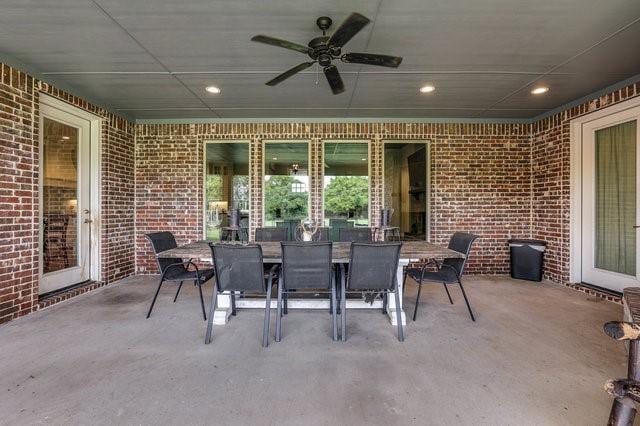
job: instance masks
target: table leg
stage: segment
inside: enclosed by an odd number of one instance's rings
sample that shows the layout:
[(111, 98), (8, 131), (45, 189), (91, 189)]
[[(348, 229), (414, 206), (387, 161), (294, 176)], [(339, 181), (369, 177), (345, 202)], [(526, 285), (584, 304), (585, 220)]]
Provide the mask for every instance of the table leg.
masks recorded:
[[(391, 322), (392, 326), (397, 326), (397, 322), (395, 297), (390, 292), (388, 300), (387, 314)], [(399, 262), (397, 271), (398, 289), (400, 295), (402, 295), (403, 275), (404, 267), (410, 262), (401, 259)], [(402, 309), (403, 299), (404, 298), (400, 297), (400, 304), (402, 323), (404, 325), (406, 325), (406, 316), (404, 310)]]
[(231, 299), (230, 294), (221, 294), (219, 293), (217, 297), (217, 304), (215, 312), (213, 321), (215, 325), (224, 325), (227, 323), (230, 316), (232, 312)]

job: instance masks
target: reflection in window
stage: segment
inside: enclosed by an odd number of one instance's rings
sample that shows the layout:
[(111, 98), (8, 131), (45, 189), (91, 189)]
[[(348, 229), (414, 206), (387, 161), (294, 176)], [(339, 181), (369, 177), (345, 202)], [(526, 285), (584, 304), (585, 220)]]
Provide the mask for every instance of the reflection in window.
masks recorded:
[(425, 240), (427, 236), (427, 193), (427, 147), (427, 143), (384, 143), (384, 207), (394, 210), (390, 220), (390, 226), (398, 227), (403, 240)]
[(290, 228), (291, 235), (301, 220), (309, 216), (308, 206), (309, 202), (308, 151), (308, 143), (284, 142), (266, 142), (264, 150), (265, 165), (264, 176), (264, 226), (268, 227), (279, 226)]
[[(248, 237), (249, 201), (249, 144), (244, 142), (236, 143), (207, 143), (206, 149), (205, 204), (206, 226), (206, 238), (213, 240), (244, 238)], [(237, 224), (234, 224), (236, 214), (234, 210), (239, 212)]]
[(368, 216), (369, 198), (368, 147), (368, 143), (336, 142), (325, 142), (324, 147), (324, 216), (325, 226), (333, 228), (340, 226), (365, 226), (369, 224)]
[(43, 126), (43, 149), (42, 158), (44, 175), (42, 189), (43, 241), (43, 273), (53, 272), (78, 265), (77, 253), (78, 247), (77, 210), (78, 188), (78, 129), (44, 117)]

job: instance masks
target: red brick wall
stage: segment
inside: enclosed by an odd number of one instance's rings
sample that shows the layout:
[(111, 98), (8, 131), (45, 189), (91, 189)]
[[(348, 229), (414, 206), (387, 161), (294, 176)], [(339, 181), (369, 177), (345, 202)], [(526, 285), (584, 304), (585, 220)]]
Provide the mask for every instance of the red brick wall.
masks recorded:
[(570, 128), (571, 120), (589, 113), (640, 95), (640, 82), (639, 82), (574, 107), (541, 120), (533, 124), (531, 140), (532, 150), (533, 212), (533, 237), (547, 240), (549, 244), (545, 258), (546, 264), (544, 276), (552, 281), (565, 284), (569, 284), (570, 214)]
[(376, 123), (372, 124), (256, 123), (216, 124), (142, 125), (136, 126), (136, 184), (137, 270), (141, 273), (156, 273), (157, 269), (144, 233), (167, 229), (174, 232), (179, 243), (202, 239), (203, 159), (203, 144), (206, 139), (242, 139), (251, 141), (251, 227), (260, 226), (262, 218), (262, 140), (309, 139), (312, 156), (311, 175), (312, 215), (318, 221), (321, 204), (322, 141), (332, 139), (371, 140), (372, 223), (376, 223), (382, 200), (382, 141), (416, 139), (431, 141), (432, 216), (431, 221), (432, 240), (445, 245), (453, 231), (460, 230), (472, 231), (481, 235), (470, 261), (470, 272), (503, 273), (508, 271), (508, 252), (506, 242), (507, 236), (530, 237), (531, 195), (531, 172), (530, 129), (528, 125), (510, 124)]
[(0, 323), (8, 321), (37, 309), (38, 295), (39, 245), (39, 219), (38, 192), (40, 155), (39, 150), (39, 93), (46, 93), (92, 113), (102, 118), (102, 248), (102, 281), (109, 282), (130, 275), (134, 269), (134, 245), (131, 237), (134, 233), (133, 197), (134, 137), (133, 124), (81, 99), (59, 90), (20, 71), (0, 63)]

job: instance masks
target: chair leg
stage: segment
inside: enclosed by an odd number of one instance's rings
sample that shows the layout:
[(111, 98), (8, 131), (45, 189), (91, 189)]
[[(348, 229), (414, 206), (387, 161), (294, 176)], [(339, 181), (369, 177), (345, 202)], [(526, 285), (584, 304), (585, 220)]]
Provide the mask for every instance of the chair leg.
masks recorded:
[(276, 333), (275, 338), (276, 342), (281, 342), (281, 332), (282, 310), (283, 301), (282, 286), (282, 279), (280, 276), (278, 283), (277, 307), (276, 326)]
[(460, 288), (462, 293), (472, 321), (476, 322), (475, 321), (475, 318), (473, 313), (469, 302), (460, 279), (458, 279), (458, 284), (459, 282)]
[(338, 341), (337, 318), (337, 311), (336, 282), (334, 278), (331, 284), (331, 307), (332, 313), (331, 311), (332, 317), (332, 337), (334, 341)]
[(231, 315), (235, 316), (237, 315), (236, 306), (236, 300), (235, 291), (231, 291), (231, 301), (232, 313)]
[(383, 292), (382, 297), (383, 301), (382, 314), (387, 314), (388, 300), (388, 294), (387, 292)]
[(262, 346), (267, 348), (269, 341), (269, 335), (270, 317), (271, 295), (271, 282), (269, 282), (267, 286), (266, 302), (265, 307), (264, 325), (263, 328), (263, 341)]
[(288, 293), (283, 293), (283, 314), (286, 315), (288, 314)]
[(403, 278), (402, 293), (402, 297), (404, 297), (404, 292), (405, 292), (407, 277), (408, 275), (405, 271)]
[(422, 285), (421, 283), (418, 283), (418, 291), (415, 305), (414, 310), (413, 317), (413, 321), (417, 320), (416, 319), (418, 309), (420, 298), (421, 291)]
[(453, 301), (449, 291), (447, 287), (446, 283), (443, 283), (443, 285), (447, 294), (448, 298), (450, 302), (450, 304), (452, 304), (453, 306)]
[(395, 297), (396, 308), (397, 326), (398, 340), (401, 342), (405, 341), (404, 340), (404, 335), (402, 323), (402, 313), (400, 302), (400, 298), (398, 290), (396, 286)]
[(161, 277), (160, 281), (154, 296), (146, 317), (148, 319), (150, 316), (155, 303), (162, 285), (164, 281), (164, 277)]
[(347, 332), (346, 323), (346, 313), (347, 315), (346, 306), (346, 284), (343, 276), (341, 283), (341, 338), (342, 342), (346, 341)]
[(217, 297), (218, 293), (217, 286), (214, 282), (213, 291), (210, 308), (210, 311), (208, 319), (206, 334), (205, 340), (205, 344), (209, 344), (211, 342), (211, 338), (213, 333), (213, 324), (214, 314), (217, 304)]
[(180, 292), (181, 288), (183, 284), (183, 281), (180, 281), (177, 291), (174, 298), (173, 303), (175, 303)]
[(204, 321), (208, 320), (207, 319), (206, 315), (206, 311), (204, 301), (202, 290), (202, 287), (203, 283), (197, 283), (196, 281), (199, 292), (201, 307)]

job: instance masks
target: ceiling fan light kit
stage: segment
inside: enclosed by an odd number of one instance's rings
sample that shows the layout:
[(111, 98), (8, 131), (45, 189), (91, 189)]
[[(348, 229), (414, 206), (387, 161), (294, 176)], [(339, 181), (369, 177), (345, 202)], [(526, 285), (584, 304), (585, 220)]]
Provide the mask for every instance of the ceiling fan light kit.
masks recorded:
[(274, 86), (317, 63), (321, 66), (333, 93), (338, 94), (346, 90), (337, 67), (331, 62), (338, 59), (346, 63), (353, 63), (397, 68), (402, 61), (401, 57), (368, 53), (342, 53), (342, 47), (367, 25), (371, 20), (360, 14), (352, 12), (331, 36), (327, 36), (326, 32), (332, 24), (331, 18), (325, 16), (317, 18), (316, 23), (324, 35), (312, 39), (307, 46), (284, 40), (262, 35), (256, 35), (250, 40), (258, 42), (297, 51), (308, 55), (313, 61), (302, 63), (282, 73), (266, 83), (270, 86)]

